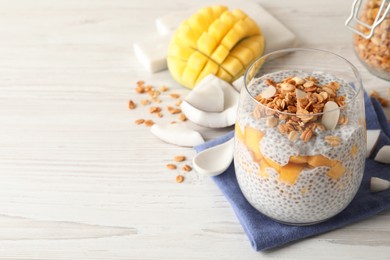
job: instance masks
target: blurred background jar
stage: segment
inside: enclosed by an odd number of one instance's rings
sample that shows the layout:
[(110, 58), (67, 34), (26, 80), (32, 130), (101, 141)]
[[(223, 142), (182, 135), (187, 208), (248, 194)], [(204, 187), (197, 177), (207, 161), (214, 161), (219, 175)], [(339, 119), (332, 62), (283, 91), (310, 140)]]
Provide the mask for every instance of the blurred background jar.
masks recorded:
[(359, 59), (370, 72), (375, 75), (386, 80), (390, 80), (390, 15), (389, 11), (390, 7), (390, 0), (355, 0), (353, 4), (351, 14), (346, 23), (349, 28), (355, 32), (353, 41), (355, 53)]

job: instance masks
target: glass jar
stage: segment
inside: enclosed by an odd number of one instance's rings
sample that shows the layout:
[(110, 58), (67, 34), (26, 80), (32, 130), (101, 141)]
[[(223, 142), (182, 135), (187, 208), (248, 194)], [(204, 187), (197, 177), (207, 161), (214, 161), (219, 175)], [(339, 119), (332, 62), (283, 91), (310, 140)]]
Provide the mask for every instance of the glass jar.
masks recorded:
[(287, 49), (268, 54), (260, 58), (250, 66), (244, 76), (245, 86), (241, 91), (237, 119), (235, 127), (235, 141), (234, 160), (236, 175), (241, 191), (252, 206), (265, 215), (279, 222), (294, 225), (308, 225), (323, 221), (339, 213), (351, 202), (359, 187), (363, 176), (366, 151), (366, 135), (363, 91), (359, 74), (353, 65), (338, 55), (329, 52), (311, 49)]
[(389, 1), (385, 0), (362, 0), (364, 1), (357, 0), (355, 8), (360, 7), (352, 11), (356, 13), (350, 16), (358, 18), (355, 19), (356, 25), (353, 43), (356, 55), (366, 68), (373, 74), (386, 80), (390, 80), (390, 15), (388, 11), (389, 5)]

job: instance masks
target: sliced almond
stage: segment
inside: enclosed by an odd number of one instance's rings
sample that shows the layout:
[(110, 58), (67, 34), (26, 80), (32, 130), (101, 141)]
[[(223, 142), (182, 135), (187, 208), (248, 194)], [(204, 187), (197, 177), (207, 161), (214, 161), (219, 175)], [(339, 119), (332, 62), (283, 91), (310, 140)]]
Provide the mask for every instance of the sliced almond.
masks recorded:
[(310, 87), (314, 86), (315, 83), (312, 81), (308, 81), (303, 84), (304, 88), (312, 88)]
[(297, 77), (293, 77), (292, 79), (296, 84), (297, 85), (301, 85), (306, 81), (304, 79)]
[(331, 101), (329, 101), (325, 104), (322, 117), (321, 122), (325, 127), (328, 130), (334, 130), (338, 122), (340, 114), (340, 110), (339, 107), (336, 102)]
[(367, 130), (367, 140), (366, 138), (367, 144), (367, 156), (365, 157), (369, 157), (370, 156), (372, 151), (376, 145), (380, 135), (380, 131), (382, 130)]
[(274, 96), (276, 92), (276, 88), (273, 86), (271, 85), (269, 86), (262, 91), (261, 96), (261, 97), (266, 99), (270, 98)]
[(281, 86), (282, 90), (286, 91), (288, 92), (293, 91), (297, 88), (295, 86), (289, 83), (282, 83)]
[(371, 177), (370, 182), (370, 192), (374, 193), (386, 190), (390, 188), (390, 182), (387, 180), (386, 180), (379, 178), (375, 177)]
[(387, 146), (384, 146), (380, 149), (375, 157), (375, 161), (383, 163), (390, 164), (390, 145), (385, 145)]
[(296, 89), (295, 91), (297, 99), (300, 99), (306, 97), (306, 92), (303, 91), (299, 89)]

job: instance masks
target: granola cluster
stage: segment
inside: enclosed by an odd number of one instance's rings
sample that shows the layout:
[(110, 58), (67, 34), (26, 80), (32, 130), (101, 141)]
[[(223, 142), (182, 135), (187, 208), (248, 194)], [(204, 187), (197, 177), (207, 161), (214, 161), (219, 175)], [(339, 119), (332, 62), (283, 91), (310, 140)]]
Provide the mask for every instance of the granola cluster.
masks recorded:
[[(386, 74), (390, 79), (390, 15), (387, 15), (380, 25), (375, 29), (374, 34), (370, 39), (366, 39), (356, 34), (354, 37), (354, 44), (355, 50), (358, 55), (366, 64), (374, 69)], [(376, 17), (377, 17), (382, 0), (370, 0), (363, 9), (361, 13), (360, 20), (370, 25), (372, 25)], [(357, 25), (357, 29), (365, 34), (369, 33), (370, 29), (361, 25)]]
[[(307, 142), (314, 136), (316, 131), (324, 131), (325, 127), (320, 120), (326, 103), (331, 101), (336, 103), (338, 107), (342, 108), (345, 104), (345, 96), (336, 93), (340, 87), (339, 82), (331, 82), (325, 85), (320, 85), (317, 79), (313, 77), (302, 78), (298, 77), (289, 77), (284, 79), (280, 82), (276, 82), (270, 79), (266, 79), (265, 82), (269, 87), (254, 98), (263, 105), (257, 105), (253, 112), (253, 118), (258, 119), (263, 117), (267, 117), (266, 127), (278, 127), (279, 132), (286, 135), (291, 141), (295, 142), (299, 138), (305, 142)], [(334, 118), (338, 124), (348, 124), (348, 119), (344, 114), (338, 118)]]

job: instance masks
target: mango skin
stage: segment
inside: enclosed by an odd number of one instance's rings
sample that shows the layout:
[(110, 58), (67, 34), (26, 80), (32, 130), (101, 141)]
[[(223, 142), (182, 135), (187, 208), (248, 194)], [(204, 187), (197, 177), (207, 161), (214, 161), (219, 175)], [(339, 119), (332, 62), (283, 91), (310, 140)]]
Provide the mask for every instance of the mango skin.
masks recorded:
[(200, 81), (209, 74), (213, 74), (228, 82), (232, 82), (241, 76), (252, 62), (263, 54), (265, 42), (260, 29), (252, 19), (239, 9), (229, 11), (227, 7), (219, 5), (203, 8), (195, 13), (181, 24), (174, 34), (169, 47), (167, 60), (168, 68), (172, 77), (179, 83), (185, 87), (192, 89)]

